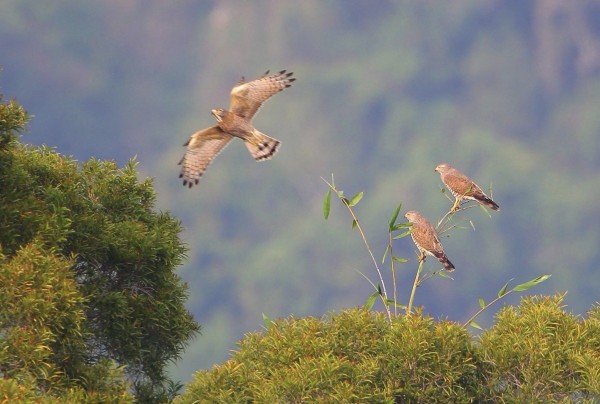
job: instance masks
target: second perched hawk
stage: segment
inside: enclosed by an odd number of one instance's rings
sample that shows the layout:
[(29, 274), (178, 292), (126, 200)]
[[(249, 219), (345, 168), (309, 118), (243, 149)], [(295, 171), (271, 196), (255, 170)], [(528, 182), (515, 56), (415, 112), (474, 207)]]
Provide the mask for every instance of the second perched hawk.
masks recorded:
[(446, 271), (451, 272), (455, 270), (454, 266), (448, 259), (444, 251), (436, 231), (431, 223), (417, 211), (410, 211), (405, 214), (406, 219), (412, 224), (411, 229), (411, 236), (420, 253), (419, 257), (419, 261), (424, 261), (427, 254), (433, 256), (445, 267)]
[(482, 191), (480, 187), (476, 184), (468, 177), (445, 162), (437, 166), (434, 170), (440, 173), (441, 179), (444, 184), (455, 197), (455, 201), (451, 211), (454, 212), (458, 210), (463, 199), (475, 200), (479, 202), (493, 210), (497, 211), (500, 209), (498, 205)]
[(199, 180), (214, 157), (235, 137), (241, 138), (244, 142), (253, 158), (258, 161), (270, 159), (278, 149), (280, 142), (259, 131), (252, 125), (251, 120), (264, 102), (272, 96), (290, 86), (295, 79), (291, 77), (293, 73), (284, 70), (270, 76), (268, 70), (262, 77), (246, 83), (243, 78), (231, 91), (229, 111), (222, 109), (214, 109), (210, 111), (217, 121), (217, 125), (203, 129), (193, 134), (185, 144), (187, 148), (186, 153), (179, 163), (182, 167), (180, 176), (183, 180), (183, 184), (191, 187), (199, 182)]

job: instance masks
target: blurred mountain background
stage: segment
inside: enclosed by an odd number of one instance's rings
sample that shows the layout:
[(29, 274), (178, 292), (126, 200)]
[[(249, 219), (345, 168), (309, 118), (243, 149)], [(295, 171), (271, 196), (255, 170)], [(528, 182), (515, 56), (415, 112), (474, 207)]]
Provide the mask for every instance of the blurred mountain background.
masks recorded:
[[(137, 155), (141, 177), (154, 177), (160, 210), (169, 210), (183, 221), (190, 259), (179, 271), (190, 287), (188, 306), (204, 329), (172, 370), (174, 377), (186, 382), (195, 371), (225, 360), (244, 333), (262, 329), (262, 312), (270, 317), (320, 315), (343, 308), (362, 305), (373, 289), (358, 271), (376, 280), (370, 259), (340, 202), (333, 200), (331, 217), (325, 222), (320, 211), (326, 186), (321, 179), (335, 174), (336, 184), (349, 196), (364, 190), (365, 197), (356, 210), (378, 258), (387, 244), (387, 221), (400, 201), (404, 210), (417, 209), (436, 222), (450, 208), (434, 166), (446, 160), (489, 189), (503, 210), (489, 218), (476, 209), (464, 215), (475, 222), (475, 229), (458, 230), (443, 241), (448, 255), (457, 268), (453, 280), (433, 278), (418, 289), (415, 303), (434, 316), (463, 322), (478, 309), (478, 297), (490, 300), (506, 281), (523, 282), (546, 272), (554, 276), (531, 293), (569, 292), (565, 301), (573, 312), (584, 313), (600, 296), (600, 1), (581, 0), (410, 2), (359, 0), (304, 1), (108, 0), (102, 2), (5, 0), (0, 3), (0, 90), (6, 98), (15, 97), (34, 117), (22, 142), (50, 146), (81, 161), (94, 157), (123, 163)], [(185, 189), (178, 177), (182, 146), (193, 131), (215, 124), (209, 109), (228, 106), (230, 88), (243, 76), (252, 80), (268, 69), (294, 71), (298, 81), (263, 107), (253, 122), (262, 131), (282, 141), (280, 152), (270, 161), (255, 164), (240, 141), (234, 141), (212, 164), (198, 187)], [(400, 300), (406, 302), (416, 264), (415, 249), (408, 238), (395, 243), (395, 252), (411, 261), (398, 267)], [(495, 308), (478, 321), (483, 327), (492, 323)], [(427, 260), (426, 270), (438, 270), (436, 260)], [(517, 295), (505, 303), (517, 303)]]

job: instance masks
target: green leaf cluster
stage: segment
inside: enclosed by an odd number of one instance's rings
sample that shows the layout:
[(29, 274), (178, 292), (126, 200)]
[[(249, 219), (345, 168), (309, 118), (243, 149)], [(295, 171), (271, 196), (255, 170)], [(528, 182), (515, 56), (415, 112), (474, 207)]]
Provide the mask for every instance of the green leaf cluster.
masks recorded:
[(591, 310), (586, 320), (565, 312), (561, 304), (562, 296), (524, 298), (518, 308), (506, 307), (498, 314), (497, 323), (478, 338), (474, 338), (459, 324), (443, 320), (437, 321), (420, 313), (409, 316), (394, 317), (390, 325), (384, 313), (357, 309), (346, 310), (323, 318), (291, 318), (273, 321), (265, 332), (247, 334), (230, 360), (207, 371), (198, 372), (184, 394), (177, 399), (177, 403), (208, 402), (513, 402), (552, 402), (571, 399), (591, 402), (600, 398), (600, 309)]
[(111, 161), (90, 160), (79, 166), (77, 162), (46, 147), (34, 148), (18, 143), (18, 132), (25, 128), (27, 114), (14, 102), (4, 104), (0, 98), (0, 308), (0, 373), (8, 390), (0, 392), (10, 398), (13, 387), (30, 391), (46, 392), (57, 397), (77, 388), (87, 392), (99, 392), (113, 398), (125, 396), (130, 380), (138, 399), (162, 400), (171, 393), (164, 368), (179, 356), (188, 341), (200, 328), (183, 305), (187, 296), (186, 286), (174, 272), (185, 257), (185, 249), (179, 237), (181, 224), (168, 214), (154, 211), (155, 194), (150, 180), (138, 181), (134, 161), (120, 169)]

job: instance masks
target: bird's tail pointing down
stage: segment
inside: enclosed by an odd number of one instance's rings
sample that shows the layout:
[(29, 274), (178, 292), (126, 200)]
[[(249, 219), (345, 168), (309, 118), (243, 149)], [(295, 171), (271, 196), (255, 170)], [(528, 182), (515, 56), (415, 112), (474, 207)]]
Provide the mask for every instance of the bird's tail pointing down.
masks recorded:
[(445, 270), (449, 272), (451, 272), (455, 270), (455, 268), (453, 264), (449, 261), (445, 254), (441, 253), (443, 254), (436, 255), (436, 257), (441, 264), (443, 265)]
[(267, 160), (271, 158), (277, 151), (280, 145), (280, 141), (270, 137), (259, 131), (255, 130), (253, 137), (249, 139), (245, 139), (245, 144), (253, 158), (257, 161)]
[(481, 201), (484, 205), (491, 209), (495, 211), (499, 211), (500, 209), (499, 205), (493, 201), (493, 200), (488, 197), (484, 195), (484, 196)]

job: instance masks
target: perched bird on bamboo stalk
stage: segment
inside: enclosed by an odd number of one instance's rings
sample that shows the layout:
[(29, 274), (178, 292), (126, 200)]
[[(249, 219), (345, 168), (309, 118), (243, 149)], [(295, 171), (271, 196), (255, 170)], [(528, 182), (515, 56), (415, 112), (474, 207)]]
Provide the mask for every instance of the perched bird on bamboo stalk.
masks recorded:
[(460, 207), (460, 205), (464, 199), (475, 200), (495, 211), (499, 211), (499, 205), (484, 193), (479, 186), (463, 173), (446, 163), (441, 163), (435, 169), (435, 171), (439, 172), (441, 179), (445, 186), (448, 188), (455, 198), (455, 202), (451, 209), (451, 213), (457, 211)]
[(455, 270), (454, 266), (447, 257), (444, 251), (436, 231), (432, 224), (423, 216), (418, 211), (410, 211), (405, 214), (405, 218), (411, 223), (411, 236), (420, 253), (419, 257), (419, 261), (424, 261), (427, 255), (434, 256), (443, 266), (446, 271), (451, 272)]

